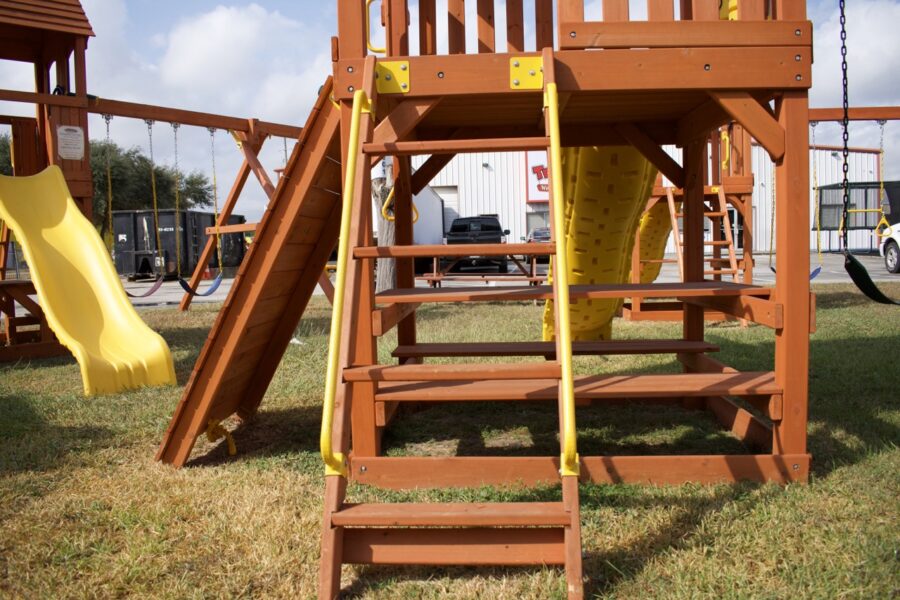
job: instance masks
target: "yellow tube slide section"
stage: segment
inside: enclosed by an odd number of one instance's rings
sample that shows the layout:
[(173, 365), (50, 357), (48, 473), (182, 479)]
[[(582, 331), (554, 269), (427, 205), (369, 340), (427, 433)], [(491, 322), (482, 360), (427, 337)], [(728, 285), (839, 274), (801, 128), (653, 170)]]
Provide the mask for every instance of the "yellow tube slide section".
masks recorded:
[(80, 365), (85, 395), (111, 393), (140, 386), (176, 384), (172, 355), (165, 341), (142, 321), (127, 297), (104, 244), (93, 225), (83, 216), (70, 195), (64, 176), (58, 167), (50, 166), (39, 174), (28, 177), (0, 177), (0, 216), (15, 232), (24, 252), (41, 306), (49, 324), (61, 343), (70, 350)]
[[(567, 248), (570, 285), (624, 283), (628, 280), (634, 236), (658, 171), (636, 150), (630, 147), (587, 147), (566, 149), (564, 158)], [(574, 340), (592, 340), (609, 339), (611, 335), (611, 322), (621, 300), (615, 299), (578, 300), (570, 305), (572, 335)], [(543, 317), (543, 339), (555, 339), (553, 305), (547, 301)]]
[[(641, 242), (640, 257), (642, 261), (658, 261), (664, 258), (666, 244), (672, 231), (672, 224), (667, 202), (665, 198), (658, 202), (640, 219), (640, 238)], [(662, 263), (658, 262), (642, 262), (640, 266), (640, 283), (653, 283), (657, 278), (660, 272)], [(677, 201), (675, 205), (678, 211), (681, 206), (681, 202)]]

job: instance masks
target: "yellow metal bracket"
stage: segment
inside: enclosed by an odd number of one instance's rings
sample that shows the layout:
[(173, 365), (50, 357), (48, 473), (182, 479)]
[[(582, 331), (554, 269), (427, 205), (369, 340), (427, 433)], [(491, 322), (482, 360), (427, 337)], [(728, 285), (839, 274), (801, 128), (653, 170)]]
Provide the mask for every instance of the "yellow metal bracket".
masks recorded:
[(523, 57), (512, 57), (509, 59), (510, 71), (509, 83), (510, 89), (519, 90), (539, 90), (543, 89), (543, 64), (541, 56), (531, 56)]
[(410, 92), (410, 68), (409, 61), (377, 61), (375, 69), (376, 89), (379, 94), (404, 94)]

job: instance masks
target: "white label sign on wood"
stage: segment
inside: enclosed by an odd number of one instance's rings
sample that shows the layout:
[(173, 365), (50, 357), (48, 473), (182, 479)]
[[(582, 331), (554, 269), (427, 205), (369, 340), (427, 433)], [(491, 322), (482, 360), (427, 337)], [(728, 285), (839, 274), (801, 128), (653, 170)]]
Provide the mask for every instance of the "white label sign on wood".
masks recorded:
[(57, 133), (58, 151), (59, 157), (65, 160), (83, 160), (85, 151), (85, 138), (84, 131), (81, 127), (68, 125), (62, 125), (57, 127)]

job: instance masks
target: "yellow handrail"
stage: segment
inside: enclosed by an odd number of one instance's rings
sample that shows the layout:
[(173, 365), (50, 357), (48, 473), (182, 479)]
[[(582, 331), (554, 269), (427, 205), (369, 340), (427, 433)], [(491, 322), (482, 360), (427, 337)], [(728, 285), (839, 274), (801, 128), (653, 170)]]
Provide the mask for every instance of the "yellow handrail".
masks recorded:
[(558, 91), (555, 83), (547, 83), (544, 95), (544, 105), (548, 112), (550, 144), (550, 157), (553, 209), (553, 237), (556, 243), (555, 264), (555, 273), (557, 292), (554, 305), (558, 316), (558, 337), (559, 347), (558, 358), (561, 366), (562, 418), (563, 435), (560, 462), (560, 475), (565, 476), (579, 476), (579, 458), (577, 453), (571, 335), (569, 308), (568, 268), (567, 263), (565, 214), (560, 136)]
[(364, 91), (358, 90), (354, 93), (344, 181), (336, 274), (335, 278), (333, 306), (328, 351), (328, 357), (320, 441), (320, 450), (325, 466), (325, 475), (347, 476), (347, 468), (343, 454), (333, 450), (333, 433), (334, 413), (339, 371), (339, 352), (342, 333), (343, 311), (349, 250), (350, 225), (359, 147), (360, 118), (363, 112), (370, 112), (369, 101)]
[[(394, 197), (395, 188), (392, 188), (389, 193), (382, 206), (381, 212), (384, 219), (391, 222), (395, 221), (395, 216), (389, 213), (388, 209)], [(419, 217), (419, 213), (414, 201), (412, 203), (413, 217), (411, 222), (416, 223)]]
[(366, 0), (365, 10), (366, 14), (365, 22), (366, 28), (366, 44), (368, 49), (373, 53), (386, 54), (386, 48), (382, 47), (376, 47), (371, 43), (370, 36), (370, 6), (375, 0)]

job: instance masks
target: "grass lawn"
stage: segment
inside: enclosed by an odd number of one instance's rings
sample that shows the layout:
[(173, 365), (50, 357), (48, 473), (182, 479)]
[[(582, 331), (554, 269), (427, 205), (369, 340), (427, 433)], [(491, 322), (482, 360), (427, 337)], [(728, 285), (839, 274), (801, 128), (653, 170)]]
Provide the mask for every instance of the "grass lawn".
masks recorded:
[[(153, 457), (182, 387), (149, 389), (95, 398), (82, 398), (79, 372), (72, 358), (0, 366), (0, 597), (315, 597), (323, 479), (317, 450), (329, 307), (317, 297), (302, 321), (256, 419), (234, 433), (239, 456), (228, 457), (223, 442), (199, 441), (190, 466), (179, 471), (154, 463)], [(643, 598), (897, 598), (900, 588), (900, 310), (870, 303), (848, 286), (818, 286), (818, 331), (811, 338), (809, 447), (814, 459), (810, 485), (583, 486), (581, 494), (587, 592), (590, 597)], [(550, 405), (440, 406), (402, 416), (385, 439), (391, 454), (557, 454), (556, 413)], [(747, 450), (704, 413), (647, 406), (579, 409), (579, 450), (583, 453), (739, 453)], [(566, 587), (560, 570), (535, 568), (344, 568), (348, 595), (369, 598), (562, 598)], [(434, 305), (420, 309), (421, 341), (539, 339), (542, 306), (526, 304)], [(187, 315), (168, 308), (144, 311), (144, 319), (167, 339), (173, 351), (180, 385), (186, 381), (218, 306), (197, 306)], [(711, 323), (707, 338), (722, 345), (718, 358), (745, 371), (772, 368), (773, 333), (765, 328)], [(534, 500), (558, 498), (558, 490), (473, 489), (397, 494), (352, 485), (351, 499), (432, 499)], [(678, 369), (673, 357), (578, 357), (577, 372), (664, 372)], [(680, 325), (615, 322), (614, 335), (625, 338), (677, 337)], [(384, 363), (395, 340), (387, 335), (380, 347)], [(884, 286), (889, 295), (900, 298), (900, 283)]]

